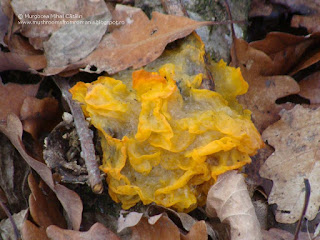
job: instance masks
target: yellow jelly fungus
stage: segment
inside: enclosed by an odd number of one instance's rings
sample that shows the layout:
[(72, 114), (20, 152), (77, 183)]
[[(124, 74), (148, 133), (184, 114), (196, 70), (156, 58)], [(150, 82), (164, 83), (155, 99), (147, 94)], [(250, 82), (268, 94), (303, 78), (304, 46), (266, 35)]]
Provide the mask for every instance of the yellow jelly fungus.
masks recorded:
[[(107, 179), (110, 195), (114, 201), (121, 202), (124, 209), (128, 209), (141, 200), (145, 205), (153, 202), (168, 207), (172, 207), (180, 211), (189, 211), (200, 205), (204, 204), (209, 187), (213, 184), (217, 176), (229, 170), (240, 168), (251, 161), (249, 156), (254, 154), (263, 144), (260, 136), (250, 119), (250, 112), (242, 109), (236, 101), (236, 96), (245, 93), (249, 86), (243, 79), (239, 70), (228, 66), (222, 61), (211, 65), (211, 69), (216, 85), (216, 92), (200, 88), (205, 73), (191, 74), (184, 68), (188, 65), (177, 62), (165, 62), (166, 56), (159, 60), (158, 66), (153, 66), (154, 72), (143, 70), (133, 71), (131, 77), (127, 73), (122, 81), (107, 77), (99, 77), (97, 81), (90, 83), (79, 82), (70, 90), (74, 99), (81, 103), (85, 115), (91, 119), (91, 123), (99, 130), (103, 152), (103, 163), (100, 169), (107, 174)], [(191, 61), (199, 61), (204, 54), (203, 45), (199, 48), (194, 48), (195, 43), (199, 45), (199, 40), (193, 38), (178, 51), (181, 54), (188, 54)], [(170, 51), (163, 55), (178, 54)]]

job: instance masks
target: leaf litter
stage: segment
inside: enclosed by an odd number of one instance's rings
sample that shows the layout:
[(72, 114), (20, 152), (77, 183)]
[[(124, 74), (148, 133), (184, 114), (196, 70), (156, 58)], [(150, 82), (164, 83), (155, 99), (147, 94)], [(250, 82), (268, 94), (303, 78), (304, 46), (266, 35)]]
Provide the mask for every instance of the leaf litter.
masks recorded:
[[(276, 213), (278, 222), (293, 222), (302, 217), (298, 214), (303, 202), (303, 187), (300, 183), (302, 178), (316, 170), (311, 167), (316, 166), (317, 150), (312, 144), (317, 144), (309, 139), (317, 137), (308, 135), (312, 130), (304, 131), (310, 126), (301, 123), (306, 123), (315, 127), (320, 124), (312, 120), (318, 111), (297, 106), (293, 108), (294, 104), (276, 104), (277, 100), (297, 93), (306, 98), (313, 104), (318, 104), (317, 94), (314, 94), (317, 88), (317, 73), (308, 76), (298, 83), (292, 78), (296, 73), (311, 66), (319, 61), (318, 51), (310, 51), (318, 42), (317, 34), (310, 37), (301, 37), (280, 33), (271, 33), (263, 40), (249, 44), (237, 39), (235, 50), (244, 77), (249, 84), (249, 92), (240, 99), (243, 105), (252, 111), (255, 124), (263, 134), (264, 140), (275, 148), (275, 153), (271, 155), (261, 169), (261, 176), (273, 179), (273, 189), (269, 198), (269, 203), (277, 202), (278, 208)], [(92, 35), (97, 39), (93, 46), (85, 46), (86, 50), (84, 54), (71, 51), (61, 48), (46, 56), (54, 61), (46, 62), (42, 50), (46, 51), (45, 43), (52, 33), (59, 35), (59, 31), (66, 31), (62, 26), (48, 26), (41, 28), (34, 26), (28, 28), (24, 28), (21, 33), (28, 37), (29, 43), (25, 43), (21, 38), (15, 36), (10, 39), (9, 48), (12, 52), (7, 53), (1, 52), (0, 59), (8, 59), (12, 62), (0, 66), (0, 70), (17, 69), (26, 71), (33, 69), (39, 70), (45, 68), (45, 74), (51, 74), (84, 68), (83, 71), (94, 72), (109, 71), (109, 73), (117, 72), (130, 67), (137, 68), (147, 64), (161, 54), (169, 39), (181, 38), (191, 29), (183, 30), (178, 28), (172, 37), (163, 37), (160, 41), (161, 49), (151, 51), (151, 57), (141, 50), (142, 46), (150, 46), (136, 44), (139, 53), (127, 61), (126, 55), (117, 57), (105, 64), (108, 60), (102, 53), (108, 53), (107, 42), (117, 44), (119, 35), (124, 41), (122, 32), (127, 26), (111, 29), (112, 33), (103, 33), (107, 30), (102, 28)], [(151, 217), (143, 216), (136, 220), (136, 224), (130, 227), (132, 232), (141, 238), (156, 235), (165, 236), (161, 228), (162, 222), (169, 226), (170, 232), (178, 238), (177, 230), (181, 239), (192, 239), (202, 236), (205, 240), (208, 234), (205, 230), (205, 223), (201, 221), (183, 220), (189, 222), (182, 226), (189, 234), (181, 234), (181, 230), (177, 229), (176, 222), (162, 214)], [(31, 219), (25, 221), (25, 229), (34, 229), (28, 233), (36, 234), (30, 239), (35, 239), (40, 236), (46, 239), (47, 235), (54, 239), (62, 239), (69, 237), (76, 239), (90, 239), (94, 236), (115, 236), (101, 224), (96, 224), (87, 232), (83, 232), (61, 229), (54, 226), (47, 228), (47, 233), (37, 232), (38, 228)], [(8, 126), (2, 125), (1, 130), (8, 136), (24, 158), (31, 164), (59, 196), (59, 187), (62, 192), (68, 190), (60, 185), (52, 185), (53, 182), (43, 175), (44, 170), (52, 180), (52, 175), (42, 167), (36, 167), (37, 164), (28, 157), (21, 142), (21, 134), (13, 134), (13, 128), (17, 128), (21, 132), (21, 123)], [(275, 175), (274, 169), (270, 167), (272, 161), (279, 164), (286, 159), (286, 155), (283, 151), (289, 152), (295, 162), (288, 167), (293, 173), (300, 168), (294, 168), (295, 164), (308, 166), (308, 171), (303, 170), (296, 174), (298, 180), (289, 176), (291, 171)], [(119, 19), (136, 19), (135, 13), (143, 19), (141, 10), (128, 7), (121, 6), (119, 12), (114, 12)], [(315, 188), (314, 174), (310, 174), (311, 178), (311, 201), (306, 216), (310, 219), (316, 216), (318, 206), (314, 204)], [(19, 104), (14, 113), (22, 120), (30, 119), (32, 123), (37, 114), (23, 115), (31, 108), (25, 107), (24, 114)], [(276, 236), (273, 229), (268, 232), (263, 231), (263, 240), (267, 238), (272, 233), (274, 238), (279, 237), (288, 238), (293, 235), (278, 232)], [(6, 120), (11, 111), (10, 107), (8, 112), (4, 114), (3, 122), (10, 125), (12, 121), (17, 123), (19, 119), (11, 116)], [(25, 124), (35, 139), (42, 130), (32, 130), (37, 123)], [(68, 63), (59, 60), (60, 53), (67, 53), (73, 56)], [(38, 102), (30, 105), (39, 106), (38, 114), (42, 115), (40, 100), (30, 97), (22, 98), (29, 102), (31, 98)], [(311, 160), (303, 161), (298, 153), (298, 147), (302, 152), (302, 156), (313, 153)], [(145, 28), (154, 31), (152, 22), (162, 18), (161, 14), (155, 13), (155, 19), (149, 20), (151, 26)], [(287, 191), (291, 199), (284, 198), (279, 196), (279, 184), (282, 191)], [(50, 0), (47, 11), (62, 11), (56, 6), (52, 5)], [(30, 12), (42, 13), (36, 5), (30, 5)], [(271, 153), (271, 149), (260, 155), (261, 162)], [(126, 48), (127, 41), (119, 43), (118, 50), (121, 54), (121, 47)], [(77, 213), (78, 223), (72, 225), (76, 231), (82, 218)], [(138, 30), (134, 30), (131, 35), (138, 39), (143, 37), (137, 34)], [(292, 140), (290, 136), (291, 131), (301, 135)], [(153, 35), (160, 39), (158, 29), (153, 34), (147, 36), (151, 39)], [(292, 199), (298, 200), (294, 208), (290, 206)], [(316, 9), (311, 3), (303, 2), (311, 9)], [(60, 37), (57, 44), (63, 42), (65, 32)], [(293, 115), (291, 122), (285, 121), (289, 114)], [(150, 40), (151, 45), (157, 45), (156, 41)], [(17, 4), (21, 6), (21, 1), (12, 1)], [(280, 133), (286, 138), (279, 140)], [(234, 233), (234, 222), (230, 225)], [(277, 1), (283, 4), (290, 4), (284, 1)], [(301, 195), (291, 195), (295, 191)], [(98, 15), (95, 9), (92, 15)], [(55, 111), (50, 111), (52, 115), (56, 115)], [(295, 125), (302, 124), (302, 129)], [(224, 179), (229, 182), (232, 177)], [(78, 11), (77, 6), (69, 6), (74, 8)], [(242, 215), (236, 212), (237, 218)], [(52, 49), (59, 46), (53, 44)], [(144, 54), (140, 60), (140, 52)], [(92, 70), (92, 65), (98, 69)], [(301, 234), (302, 239), (307, 235)], [(141, 229), (148, 229), (144, 233)], [(7, 7), (5, 13), (9, 12)], [(278, 137), (274, 132), (279, 133)]]
[[(273, 187), (268, 200), (270, 204), (277, 203), (276, 220), (283, 223), (295, 223), (300, 217), (304, 202), (305, 195), (304, 184), (303, 182), (306, 177), (310, 182), (312, 191), (309, 204), (306, 215), (306, 219), (313, 220), (318, 212), (319, 204), (317, 200), (319, 196), (318, 190), (320, 182), (319, 173), (320, 169), (318, 160), (320, 156), (319, 147), (320, 138), (318, 134), (320, 114), (320, 109), (312, 110), (298, 105), (291, 110), (281, 112), (281, 120), (270, 126), (265, 130), (262, 136), (269, 144), (275, 148), (275, 152), (266, 160), (265, 164), (261, 167), (260, 172), (261, 176), (273, 180)], [(283, 169), (288, 169), (291, 171), (283, 171)]]
[(22, 135), (23, 131), (21, 122), (16, 115), (10, 114), (7, 118), (6, 125), (0, 125), (0, 131), (6, 135), (27, 163), (31, 167), (35, 170), (50, 188), (56, 193), (59, 200), (63, 206), (74, 229), (79, 229), (81, 221), (82, 207), (82, 203), (80, 197), (76, 193), (62, 185), (54, 183), (51, 171), (45, 164), (35, 159), (28, 155), (22, 142)]

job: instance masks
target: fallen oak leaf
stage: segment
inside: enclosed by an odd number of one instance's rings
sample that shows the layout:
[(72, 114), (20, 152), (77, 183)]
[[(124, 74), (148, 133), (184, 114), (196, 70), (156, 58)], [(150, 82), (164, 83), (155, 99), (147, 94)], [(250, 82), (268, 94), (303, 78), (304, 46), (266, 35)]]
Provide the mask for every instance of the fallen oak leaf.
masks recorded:
[(271, 146), (275, 147), (275, 152), (266, 161), (260, 170), (260, 175), (265, 178), (273, 180), (273, 187), (268, 199), (268, 204), (277, 204), (276, 217), (277, 221), (283, 223), (294, 223), (299, 219), (303, 208), (305, 196), (304, 179), (308, 179), (311, 186), (311, 192), (309, 204), (306, 214), (306, 218), (310, 220), (314, 219), (318, 212), (319, 204), (318, 200), (319, 195), (320, 179), (319, 174), (320, 170), (319, 161), (320, 154), (319, 150), (320, 134), (319, 136), (320, 124), (320, 108), (314, 110), (305, 108), (297, 104), (292, 110), (281, 112), (281, 120), (270, 126), (263, 132), (263, 139), (268, 142)]
[(132, 227), (131, 228), (132, 232), (131, 239), (150, 240), (148, 239), (160, 240), (164, 239), (169, 240), (173, 240), (180, 239), (180, 232), (177, 226), (166, 216), (160, 216), (162, 217), (158, 219), (158, 221), (153, 224), (149, 223), (147, 218), (143, 217), (139, 222), (138, 224)]
[[(5, 56), (10, 59), (8, 60), (13, 60), (9, 58), (13, 58), (14, 62), (16, 62), (23, 66), (23, 62), (24, 62), (28, 69), (26, 70), (33, 72), (35, 72), (35, 70), (39, 70), (44, 68), (47, 65), (45, 56), (43, 55), (42, 51), (36, 50), (30, 43), (27, 39), (18, 34), (13, 34), (9, 37), (8, 46), (10, 52), (0, 52), (0, 54)], [(12, 63), (10, 63), (9, 68), (11, 64), (12, 66)], [(14, 55), (17, 54), (19, 55)], [(20, 69), (23, 70), (25, 69)]]
[(320, 13), (319, 3), (317, 1), (309, 0), (272, 0), (273, 3), (281, 4), (287, 7), (293, 12), (298, 12), (302, 14), (308, 14), (306, 13), (313, 14)]
[[(167, 44), (188, 35), (198, 27), (214, 23), (210, 22), (199, 22), (183, 17), (167, 15), (156, 12), (153, 12), (151, 21), (141, 9), (121, 5), (117, 5), (113, 14), (117, 16), (112, 20), (125, 22), (125, 25), (118, 29), (113, 30), (113, 32), (104, 36), (99, 45), (88, 57), (76, 63), (66, 66), (52, 67), (49, 65), (44, 72), (45, 75), (51, 75), (56, 74), (62, 71), (68, 71), (82, 67), (86, 67), (83, 71), (100, 73), (103, 71), (113, 74), (130, 67), (137, 68), (141, 67), (151, 62), (160, 56)], [(90, 70), (91, 66), (95, 66), (98, 70), (94, 71)]]
[(311, 104), (320, 104), (320, 97), (318, 93), (320, 92), (320, 71), (313, 73), (300, 81), (299, 83), (300, 87), (301, 91), (300, 89), (299, 95), (305, 98), (309, 99)]
[(61, 112), (59, 108), (59, 103), (55, 98), (51, 98), (47, 97), (48, 98), (39, 99), (32, 97), (26, 97), (24, 100), (20, 110), (20, 116), (23, 123), (24, 131), (29, 132), (36, 140), (40, 133), (47, 132), (51, 131), (58, 123), (61, 118)]
[(27, 220), (23, 223), (22, 234), (23, 239), (27, 240), (44, 239), (48, 239), (46, 232), (46, 228), (51, 225), (56, 224), (62, 227), (66, 228), (67, 224), (63, 216), (60, 212), (60, 207), (54, 194), (50, 189), (44, 189), (48, 186), (41, 184), (44, 186), (40, 187), (41, 181), (39, 185), (31, 173), (28, 177), (28, 184), (30, 188), (31, 192), (29, 198), (29, 202), (30, 214), (34, 222)]
[(29, 198), (29, 202), (30, 214), (35, 223), (45, 232), (46, 228), (51, 225), (57, 225), (62, 228), (66, 228), (67, 224), (63, 216), (60, 212), (60, 207), (56, 198), (52, 191), (48, 189), (41, 188), (31, 173), (28, 177), (28, 182), (31, 192)]
[[(19, 19), (27, 23), (19, 25), (21, 34), (29, 39), (30, 44), (36, 49), (43, 49), (43, 43), (49, 39), (52, 33), (56, 32), (60, 28), (67, 24), (62, 21), (68, 21), (69, 24), (74, 25), (72, 31), (76, 30), (77, 26), (71, 22), (78, 21), (82, 21), (87, 18), (93, 16), (97, 16), (109, 12), (104, 1), (97, 1), (95, 2), (83, 0), (75, 1), (74, 0), (68, 1), (62, 1), (50, 0), (45, 2), (41, 1), (28, 1), (12, 0), (12, 6), (15, 14), (21, 18)], [(66, 36), (71, 38), (73, 37), (75, 41), (81, 41), (81, 32), (78, 30), (78, 36), (74, 35)], [(65, 51), (68, 47), (64, 41), (59, 44), (65, 46)], [(29, 18), (33, 15), (41, 16), (39, 18)], [(86, 24), (92, 28), (100, 27), (92, 25)], [(84, 49), (84, 44), (83, 46), (79, 49)], [(106, 28), (107, 25), (103, 26), (99, 26)]]
[(11, 218), (4, 219), (1, 221), (0, 222), (0, 238), (3, 239), (17, 239), (19, 236), (24, 223), (27, 217), (28, 211), (28, 209), (24, 209), (26, 210), (21, 210), (21, 211), (12, 215)]
[(6, 121), (8, 115), (12, 113), (19, 116), (20, 114), (21, 107), (26, 97), (34, 97), (36, 94), (38, 90), (39, 86), (39, 84), (32, 84), (24, 85), (12, 83), (2, 84), (4, 83), (0, 82), (0, 103), (1, 101), (0, 110), (0, 121)]
[(203, 220), (195, 223), (191, 228), (188, 234), (186, 235), (181, 234), (181, 240), (191, 240), (195, 239), (202, 240), (206, 240), (208, 239), (207, 226), (204, 220)]
[(58, 184), (54, 184), (51, 171), (45, 164), (35, 159), (28, 155), (22, 142), (22, 134), (23, 132), (22, 127), (22, 123), (16, 115), (10, 114), (7, 118), (6, 125), (0, 125), (0, 131), (4, 133), (10, 140), (20, 154), (29, 165), (31, 167), (39, 174), (43, 181), (47, 184), (50, 189), (54, 191), (66, 212), (69, 219), (72, 225), (73, 229), (78, 230), (80, 226), (83, 206), (80, 197), (76, 193), (62, 185)]
[[(152, 204), (148, 207), (147, 211), (147, 215), (150, 217), (160, 216), (164, 214), (168, 216), (180, 229), (180, 232), (190, 232), (192, 228), (198, 221), (187, 213), (179, 212), (177, 212), (172, 209), (161, 206), (161, 205)], [(206, 228), (206, 238), (208, 234), (212, 239), (216, 239), (216, 234), (211, 225), (205, 222)], [(150, 218), (149, 217), (148, 221), (151, 225)], [(199, 224), (198, 226), (194, 228), (198, 230)], [(181, 234), (181, 238), (183, 237)], [(192, 232), (191, 237), (193, 234)]]
[(10, 52), (4, 52), (0, 51), (0, 72), (9, 70), (13, 70), (28, 71), (29, 67), (28, 65), (19, 54), (14, 53)]
[[(236, 39), (234, 43), (235, 51), (233, 51), (233, 62), (237, 59), (243, 76), (250, 86), (248, 91), (245, 95), (239, 96), (239, 102), (251, 111), (252, 111), (252, 120), (257, 128), (261, 132), (268, 126), (276, 121), (280, 118), (278, 114), (283, 107), (291, 107), (284, 105), (278, 105), (275, 101), (279, 98), (294, 94), (299, 92), (299, 86), (294, 79), (289, 76), (279, 75), (280, 73), (278, 66), (274, 67), (276, 64), (275, 59), (273, 59), (264, 52), (256, 49), (242, 39)], [(283, 54), (284, 49), (278, 49), (279, 45), (276, 52), (275, 48), (270, 53), (279, 55)], [(265, 44), (260, 42), (258, 46), (260, 49), (264, 49)], [(267, 40), (265, 41), (269, 42), (271, 41)]]
[(47, 236), (46, 232), (45, 232), (41, 229), (35, 225), (35, 224), (28, 220), (26, 220), (23, 225), (22, 228), (21, 233), (23, 237), (24, 240), (49, 240), (48, 236)]
[(118, 227), (117, 232), (119, 233), (123, 230), (129, 227), (133, 227), (133, 226), (137, 225), (143, 216), (143, 213), (134, 212), (130, 212), (127, 216), (124, 217), (122, 212), (120, 212), (120, 217), (118, 219)]
[(291, 26), (297, 28), (302, 27), (306, 28), (309, 33), (311, 33), (320, 32), (319, 21), (320, 23), (320, 17), (317, 15), (306, 16), (298, 15), (294, 15), (291, 20)]
[(9, 20), (8, 18), (3, 11), (1, 7), (1, 3), (0, 6), (0, 45), (6, 46), (5, 41), (4, 43), (4, 38), (7, 32), (8, 28)]
[(105, 227), (100, 223), (95, 223), (90, 229), (90, 230), (86, 232), (82, 232), (64, 229), (62, 229), (54, 225), (49, 226), (47, 229), (47, 234), (51, 240), (107, 240), (105, 239), (112, 240), (120, 240), (120, 238), (110, 230)]
[[(265, 240), (290, 240), (294, 239), (294, 235), (284, 230), (276, 228), (272, 228), (267, 231), (268, 230), (262, 230), (262, 239)], [(314, 236), (313, 237), (313, 233), (305, 232), (301, 232), (298, 239), (301, 240), (311, 240), (309, 239), (316, 240), (320, 240), (320, 237)]]
[(1, 52), (0, 50), (0, 72), (10, 70), (30, 71), (43, 69), (46, 65), (46, 61), (44, 56), (42, 55), (29, 55), (31, 56), (25, 55), (20, 55), (16, 53), (10, 52)]
[(0, 150), (0, 200), (8, 206), (12, 212), (16, 212), (20, 210), (27, 207), (27, 201), (21, 201), (21, 199), (25, 199), (28, 194), (27, 192), (28, 188), (25, 183), (30, 169), (26, 162), (22, 158), (11, 143), (10, 141), (4, 134), (0, 133), (0, 143), (1, 141)]
[(216, 183), (210, 188), (208, 195), (206, 209), (208, 216), (213, 216), (217, 214), (222, 223), (229, 223), (231, 230), (231, 239), (233, 240), (242, 239), (251, 240), (261, 239), (260, 225), (256, 215), (255, 210), (250, 198), (243, 176), (235, 171), (229, 171), (219, 176)]
[[(62, 27), (58, 30), (53, 33), (49, 39), (43, 43), (45, 55), (47, 60), (47, 69), (54, 68), (62, 67), (69, 64), (72, 64), (86, 57), (95, 49), (96, 49), (107, 29), (108, 24), (75, 24), (77, 25), (70, 24)], [(96, 16), (88, 17), (82, 21), (95, 22), (107, 22), (111, 20), (111, 14), (106, 7), (106, 13)]]
[[(180, 232), (178, 227), (174, 223), (167, 215), (166, 213), (161, 213), (157, 215), (145, 217), (143, 213), (134, 212), (130, 212), (125, 218), (121, 213), (118, 221), (118, 233), (127, 228), (130, 228), (132, 232), (130, 239), (139, 239), (144, 240), (153, 239), (180, 239), (187, 240), (196, 239), (203, 240), (208, 239), (208, 233), (207, 226), (205, 221), (194, 221), (188, 230), (190, 232), (185, 235)], [(162, 209), (165, 210), (165, 208)]]
[(298, 36), (286, 33), (278, 32), (271, 32), (262, 40), (256, 41), (249, 43), (250, 47), (263, 52), (268, 58), (269, 62), (271, 59), (270, 65), (268, 66), (257, 63), (260, 68), (260, 74), (266, 76), (287, 74), (291, 68), (301, 61), (307, 49), (318, 40), (315, 36), (314, 38), (307, 36)]

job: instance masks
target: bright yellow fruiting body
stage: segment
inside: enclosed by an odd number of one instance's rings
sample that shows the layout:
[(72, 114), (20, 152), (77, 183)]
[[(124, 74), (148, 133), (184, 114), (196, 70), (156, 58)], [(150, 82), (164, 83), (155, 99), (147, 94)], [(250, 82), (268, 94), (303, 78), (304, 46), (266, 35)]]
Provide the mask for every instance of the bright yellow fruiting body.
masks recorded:
[[(178, 50), (169, 50), (153, 65), (148, 67), (154, 71), (139, 70), (117, 76), (123, 81), (108, 77), (99, 77), (97, 81), (90, 83), (77, 83), (71, 90), (74, 99), (81, 103), (86, 116), (90, 118), (93, 125), (99, 130), (104, 154), (101, 169), (106, 173), (110, 196), (117, 202), (121, 202), (124, 209), (128, 209), (141, 200), (145, 205), (153, 202), (168, 207), (172, 207), (180, 211), (188, 211), (204, 203), (208, 189), (214, 182), (219, 175), (229, 170), (240, 168), (251, 161), (249, 156), (254, 154), (263, 144), (260, 136), (250, 119), (250, 112), (242, 109), (236, 100), (236, 96), (244, 93), (248, 90), (248, 85), (241, 76), (240, 70), (228, 66), (222, 61), (211, 65), (211, 71), (215, 81), (216, 91), (212, 91), (200, 88), (205, 73), (200, 71), (204, 69), (203, 57), (204, 49), (202, 42), (193, 36), (187, 39)], [(188, 62), (195, 62), (195, 70), (187, 72)]]

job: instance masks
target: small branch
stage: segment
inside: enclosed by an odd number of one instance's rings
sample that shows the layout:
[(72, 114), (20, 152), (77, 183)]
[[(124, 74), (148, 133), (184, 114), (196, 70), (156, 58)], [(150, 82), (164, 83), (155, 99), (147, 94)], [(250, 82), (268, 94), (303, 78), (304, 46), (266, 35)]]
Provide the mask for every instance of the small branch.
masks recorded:
[(69, 91), (70, 87), (68, 81), (64, 78), (55, 76), (53, 78), (55, 82), (60, 89), (63, 97), (67, 102), (71, 110), (72, 114), (74, 118), (75, 127), (77, 131), (79, 138), (81, 146), (82, 151), (81, 155), (85, 162), (88, 173), (88, 178), (89, 184), (91, 188), (94, 193), (102, 193), (103, 189), (103, 185), (100, 177), (100, 173), (96, 159), (94, 146), (91, 133), (88, 127), (87, 121), (86, 121), (80, 105), (78, 102), (72, 100), (71, 94)]
[(15, 237), (16, 240), (22, 239), (20, 238), (20, 234), (16, 224), (11, 214), (3, 202), (0, 199), (0, 205), (1, 207), (4, 211), (10, 221), (14, 231)]
[(305, 216), (308, 206), (310, 198), (311, 190), (310, 184), (308, 179), (304, 179), (305, 189), (305, 198), (303, 210), (301, 216), (297, 225), (295, 233), (294, 240), (298, 240), (299, 234), (301, 228), (302, 222)]
[(234, 25), (232, 24), (236, 23), (233, 21), (231, 12), (229, 2), (228, 0), (225, 0), (225, 2), (227, 13), (229, 17), (231, 26), (231, 30), (233, 43), (231, 51), (233, 51), (234, 59), (233, 59), (235, 67), (239, 67), (239, 62), (237, 57), (236, 46), (236, 36), (234, 28)]

